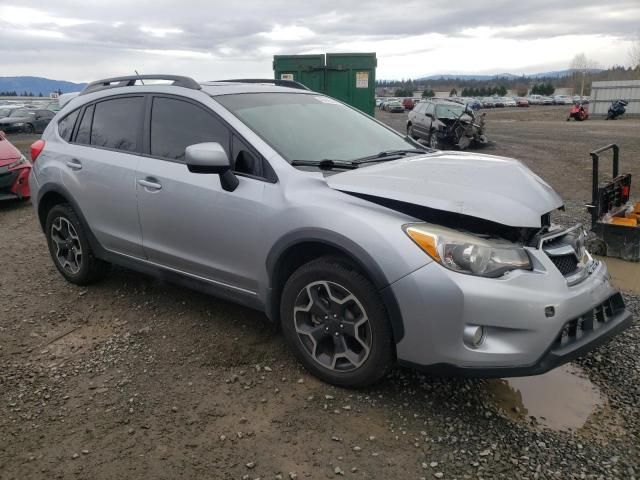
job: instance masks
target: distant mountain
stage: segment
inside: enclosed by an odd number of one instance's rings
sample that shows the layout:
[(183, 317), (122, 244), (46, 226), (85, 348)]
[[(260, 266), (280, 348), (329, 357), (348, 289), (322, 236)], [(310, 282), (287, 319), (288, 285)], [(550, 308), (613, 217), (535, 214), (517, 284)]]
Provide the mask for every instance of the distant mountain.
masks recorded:
[(463, 74), (443, 74), (431, 75), (423, 77), (418, 78), (417, 80), (452, 80), (456, 79), (463, 80), (491, 80), (501, 78), (505, 78), (509, 79), (513, 78), (517, 78), (519, 76), (507, 73), (502, 74), (489, 74), (485, 75)]
[(59, 80), (53, 80), (41, 77), (22, 76), (16, 77), (0, 77), (0, 92), (15, 91), (19, 94), (25, 92), (32, 93), (37, 96), (40, 92), (44, 96), (48, 96), (52, 92), (60, 90), (64, 93), (79, 91), (83, 89), (86, 83), (76, 83)]
[[(512, 79), (521, 78), (521, 77), (533, 79), (542, 78), (559, 78), (569, 76), (574, 72), (570, 69), (563, 70), (517, 75), (508, 73), (476, 75), (470, 74), (443, 74), (431, 75), (418, 78), (417, 80), (452, 80), (456, 79), (463, 80), (481, 80)], [(592, 69), (589, 73), (597, 73), (603, 70), (600, 69)]]

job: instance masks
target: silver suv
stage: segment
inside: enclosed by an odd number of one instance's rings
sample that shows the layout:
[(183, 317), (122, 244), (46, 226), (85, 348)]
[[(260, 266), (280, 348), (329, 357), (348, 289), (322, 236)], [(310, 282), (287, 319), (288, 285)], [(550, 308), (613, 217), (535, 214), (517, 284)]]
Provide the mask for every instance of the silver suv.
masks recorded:
[(158, 276), (264, 311), (270, 320), (280, 323), (285, 337), (298, 359), (320, 379), (341, 386), (362, 386), (379, 380), (395, 362), (436, 372), (488, 376), (540, 374), (583, 353), (629, 326), (632, 320), (619, 293), (610, 285), (607, 268), (585, 251), (583, 228), (561, 229), (551, 224), (549, 213), (563, 205), (559, 195), (517, 160), (484, 155), (428, 150), (357, 110), (292, 82), (273, 80), (218, 81), (199, 84), (184, 76), (142, 76), (100, 80), (65, 105), (32, 148), (33, 168), (30, 179), (33, 202), (55, 266), (70, 283), (87, 284), (102, 277), (112, 263)]

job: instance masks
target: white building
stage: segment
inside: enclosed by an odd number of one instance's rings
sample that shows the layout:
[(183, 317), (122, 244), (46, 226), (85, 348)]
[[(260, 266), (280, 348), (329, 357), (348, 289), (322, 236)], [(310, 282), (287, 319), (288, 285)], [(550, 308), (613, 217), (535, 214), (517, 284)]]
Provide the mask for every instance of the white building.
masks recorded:
[(622, 80), (618, 81), (600, 81), (592, 83), (591, 92), (591, 99), (589, 109), (589, 113), (593, 115), (606, 115), (609, 107), (613, 101), (621, 99), (630, 102), (626, 108), (626, 114), (631, 114), (640, 115), (640, 80)]

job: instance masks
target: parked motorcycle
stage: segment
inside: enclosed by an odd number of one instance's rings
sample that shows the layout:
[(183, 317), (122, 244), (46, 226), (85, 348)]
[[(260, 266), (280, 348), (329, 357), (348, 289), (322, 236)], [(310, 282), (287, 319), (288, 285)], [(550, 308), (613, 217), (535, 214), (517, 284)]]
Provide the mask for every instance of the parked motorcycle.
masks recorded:
[(587, 110), (581, 102), (575, 102), (570, 111), (567, 120), (568, 122), (572, 118), (578, 121), (583, 121), (588, 119), (589, 115)]
[(626, 110), (625, 108), (628, 104), (628, 101), (622, 100), (614, 100), (608, 110), (607, 120), (611, 119), (615, 119), (620, 116), (624, 114)]

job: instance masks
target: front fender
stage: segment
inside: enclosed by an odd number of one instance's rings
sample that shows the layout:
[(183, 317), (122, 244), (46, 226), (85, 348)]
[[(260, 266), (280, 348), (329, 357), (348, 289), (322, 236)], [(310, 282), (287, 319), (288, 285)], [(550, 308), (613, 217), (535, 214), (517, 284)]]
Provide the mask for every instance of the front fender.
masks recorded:
[(366, 249), (351, 239), (332, 230), (311, 227), (297, 229), (286, 234), (275, 243), (268, 254), (266, 261), (266, 265), (269, 281), (269, 287), (266, 293), (266, 313), (271, 320), (279, 317), (279, 299), (280, 293), (274, 286), (274, 279), (277, 278), (280, 262), (291, 248), (301, 244), (311, 242), (328, 246), (341, 252), (352, 261), (366, 274), (380, 294), (387, 310), (392, 329), (394, 342), (398, 343), (404, 336), (405, 330), (400, 310), (394, 293), (391, 288), (387, 288), (395, 279), (387, 276), (381, 266)]

